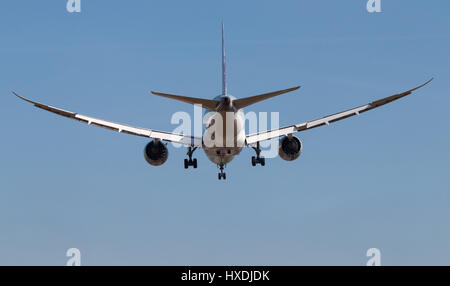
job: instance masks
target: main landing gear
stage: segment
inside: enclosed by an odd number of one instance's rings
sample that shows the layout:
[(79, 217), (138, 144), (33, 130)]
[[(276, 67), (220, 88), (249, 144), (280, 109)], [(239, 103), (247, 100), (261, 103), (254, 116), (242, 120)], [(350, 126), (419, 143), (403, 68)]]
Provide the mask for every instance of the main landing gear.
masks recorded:
[(260, 143), (258, 141), (256, 147), (252, 147), (255, 151), (257, 156), (252, 156), (252, 166), (257, 166), (255, 165), (260, 164), (261, 166), (265, 166), (265, 158), (261, 156), (260, 155), (261, 151), (260, 147)]
[(224, 180), (226, 180), (226, 173), (224, 171), (224, 164), (220, 164), (219, 166), (220, 170), (220, 173), (218, 173), (218, 178), (220, 181), (223, 177)]
[(193, 147), (189, 147), (188, 150), (187, 154), (189, 157), (189, 159), (184, 159), (184, 168), (187, 169), (188, 169), (189, 166), (194, 166), (192, 167), (197, 168), (197, 160), (196, 158), (192, 159), (192, 156), (194, 152), (197, 148), (198, 147), (191, 148)]

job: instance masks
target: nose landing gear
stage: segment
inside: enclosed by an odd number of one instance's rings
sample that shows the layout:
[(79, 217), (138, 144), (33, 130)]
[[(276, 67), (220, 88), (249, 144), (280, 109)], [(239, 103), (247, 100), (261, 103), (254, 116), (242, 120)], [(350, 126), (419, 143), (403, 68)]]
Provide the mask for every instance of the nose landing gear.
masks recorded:
[(257, 156), (252, 156), (252, 166), (257, 166), (255, 165), (260, 164), (261, 166), (265, 166), (265, 158), (261, 156), (260, 155), (261, 151), (260, 147), (260, 143), (258, 141), (256, 147), (252, 147), (255, 151)]
[(197, 168), (197, 160), (196, 158), (192, 159), (192, 156), (194, 152), (197, 148), (198, 147), (191, 148), (193, 147), (189, 147), (188, 150), (187, 154), (189, 158), (190, 159), (184, 159), (184, 168), (187, 169), (188, 169), (189, 166), (194, 166), (192, 167)]
[(226, 180), (226, 173), (224, 171), (224, 164), (220, 164), (219, 166), (220, 170), (220, 173), (218, 173), (218, 179), (221, 180), (221, 179)]

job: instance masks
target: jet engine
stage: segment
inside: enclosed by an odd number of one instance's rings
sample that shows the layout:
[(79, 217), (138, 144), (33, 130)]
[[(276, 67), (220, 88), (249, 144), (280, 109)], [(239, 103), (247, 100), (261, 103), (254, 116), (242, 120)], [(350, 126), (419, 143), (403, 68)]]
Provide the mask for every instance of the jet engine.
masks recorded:
[(155, 166), (159, 166), (165, 163), (168, 158), (168, 150), (165, 144), (164, 144), (160, 141), (156, 141), (154, 140), (149, 143), (146, 146), (144, 150), (144, 156), (146, 160), (150, 165)]
[(287, 161), (292, 161), (298, 158), (300, 155), (302, 151), (302, 143), (297, 137), (293, 136), (289, 137), (285, 136), (280, 139), (279, 146), (279, 156), (283, 159)]

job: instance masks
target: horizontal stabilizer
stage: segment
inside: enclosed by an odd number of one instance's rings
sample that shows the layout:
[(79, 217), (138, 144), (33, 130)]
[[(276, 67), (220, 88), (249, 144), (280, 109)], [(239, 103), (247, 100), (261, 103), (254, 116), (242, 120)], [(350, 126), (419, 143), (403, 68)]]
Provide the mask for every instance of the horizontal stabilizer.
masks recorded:
[(248, 106), (267, 99), (286, 93), (296, 90), (300, 88), (300, 86), (299, 86), (291, 88), (277, 91), (258, 95), (234, 100), (233, 103), (236, 109), (241, 109)]
[(210, 110), (215, 110), (217, 105), (218, 105), (219, 101), (215, 100), (206, 99), (190, 97), (183, 96), (170, 94), (163, 93), (151, 91), (151, 93), (155, 95), (172, 99), (191, 104), (198, 105), (202, 105), (203, 108)]

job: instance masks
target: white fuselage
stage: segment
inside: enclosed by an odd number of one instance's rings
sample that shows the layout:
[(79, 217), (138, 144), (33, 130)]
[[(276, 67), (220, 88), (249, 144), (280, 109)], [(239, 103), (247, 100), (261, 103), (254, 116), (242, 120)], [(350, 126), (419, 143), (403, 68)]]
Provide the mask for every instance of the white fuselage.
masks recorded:
[(221, 96), (214, 98), (223, 101), (219, 105), (216, 111), (211, 111), (206, 114), (206, 128), (203, 137), (203, 148), (208, 158), (214, 163), (222, 166), (230, 162), (234, 157), (240, 153), (245, 144), (245, 118), (243, 110), (236, 110), (233, 106), (234, 97), (227, 95), (229, 96)]

